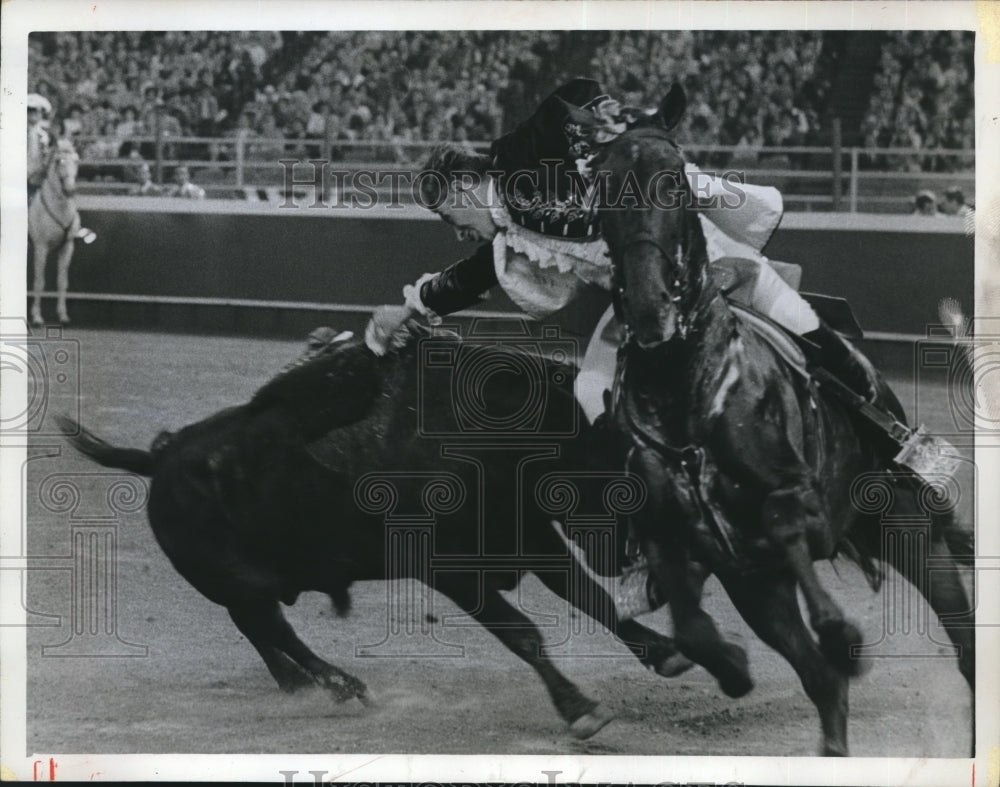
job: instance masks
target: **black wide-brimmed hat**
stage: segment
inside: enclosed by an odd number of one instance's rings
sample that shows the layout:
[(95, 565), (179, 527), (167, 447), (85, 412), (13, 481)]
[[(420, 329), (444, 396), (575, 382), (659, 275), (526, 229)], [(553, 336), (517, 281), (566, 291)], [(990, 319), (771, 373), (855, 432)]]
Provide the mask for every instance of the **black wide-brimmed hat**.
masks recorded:
[[(557, 237), (578, 238), (595, 237), (591, 219), (573, 207), (564, 204), (570, 193), (570, 184), (566, 172), (577, 168), (570, 154), (565, 128), (567, 117), (567, 104), (582, 107), (607, 97), (597, 81), (586, 78), (575, 78), (558, 88), (542, 101), (533, 114), (514, 129), (497, 139), (491, 147), (492, 167), (504, 173), (499, 184), (501, 197), (513, 219), (526, 228)], [(559, 175), (551, 185), (553, 189), (550, 194), (543, 191), (546, 183), (546, 169), (543, 162), (560, 162)], [(518, 172), (535, 173), (533, 178), (512, 178)], [(532, 183), (539, 185), (538, 191), (529, 188)]]

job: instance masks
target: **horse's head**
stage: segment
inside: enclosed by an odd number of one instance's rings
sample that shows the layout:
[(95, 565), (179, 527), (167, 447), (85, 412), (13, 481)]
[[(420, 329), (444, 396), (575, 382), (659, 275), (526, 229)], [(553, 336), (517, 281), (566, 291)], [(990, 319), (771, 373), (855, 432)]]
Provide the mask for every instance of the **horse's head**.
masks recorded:
[(76, 180), (79, 164), (79, 156), (69, 139), (60, 138), (53, 149), (49, 164), (50, 176), (58, 179), (60, 188), (63, 194), (68, 197), (75, 195), (76, 185)]
[[(627, 113), (613, 135), (597, 136), (596, 154), (590, 165), (593, 172), (607, 178), (605, 197), (599, 204), (602, 233), (608, 245), (614, 268), (615, 297), (629, 331), (642, 348), (650, 348), (687, 334), (690, 314), (703, 289), (706, 262), (704, 240), (696, 215), (687, 209), (693, 204), (693, 195), (685, 174), (685, 159), (667, 134), (679, 121), (687, 102), (682, 87), (674, 85), (655, 112)], [(588, 112), (571, 110), (571, 122), (580, 124), (594, 121)]]

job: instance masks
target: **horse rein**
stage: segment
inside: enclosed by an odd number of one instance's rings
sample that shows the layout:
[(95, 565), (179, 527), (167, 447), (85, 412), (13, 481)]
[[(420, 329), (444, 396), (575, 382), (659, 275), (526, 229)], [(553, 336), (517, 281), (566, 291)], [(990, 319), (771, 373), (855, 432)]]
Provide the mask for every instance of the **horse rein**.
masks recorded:
[(678, 466), (690, 485), (693, 499), (702, 520), (707, 525), (730, 559), (735, 559), (737, 554), (732, 541), (705, 498), (701, 477), (705, 459), (705, 450), (699, 445), (691, 443), (681, 448), (670, 445), (643, 422), (634, 411), (634, 398), (624, 390), (624, 379), (625, 373), (624, 352), (620, 351), (612, 398), (612, 408), (621, 412), (633, 444), (626, 455), (625, 474), (632, 474), (631, 466), (636, 449), (651, 450), (660, 456), (668, 466)]

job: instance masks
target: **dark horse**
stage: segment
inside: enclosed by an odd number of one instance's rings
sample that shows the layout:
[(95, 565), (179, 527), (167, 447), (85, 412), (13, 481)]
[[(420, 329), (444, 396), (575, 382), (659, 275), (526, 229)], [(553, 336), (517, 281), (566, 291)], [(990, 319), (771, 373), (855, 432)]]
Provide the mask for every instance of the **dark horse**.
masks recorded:
[[(667, 677), (691, 666), (667, 638), (636, 623), (617, 619), (612, 601), (592, 575), (582, 571), (553, 523), (555, 509), (566, 511), (566, 486), (594, 468), (583, 460), (594, 453), (593, 436), (572, 395), (572, 369), (523, 350), (471, 346), (454, 337), (427, 337), (427, 345), (415, 334), (403, 347), (378, 360), (360, 341), (338, 342), (269, 382), (248, 402), (156, 439), (150, 451), (115, 448), (68, 420), (62, 426), (77, 448), (96, 462), (153, 477), (147, 513), (156, 539), (180, 574), (209, 599), (226, 607), (234, 623), (253, 644), (283, 691), (319, 684), (338, 700), (370, 698), (363, 682), (317, 656), (294, 634), (278, 603), (292, 604), (303, 590), (328, 593), (339, 613), (349, 609), (348, 587), (355, 581), (382, 579), (393, 573), (417, 577), (453, 601), (536, 670), (573, 735), (588, 738), (612, 717), (557, 670), (546, 653), (538, 628), (499, 593), (514, 588), (525, 571), (533, 571), (546, 586), (607, 627), (648, 667)], [(395, 565), (387, 526), (391, 517), (429, 524), (432, 542)], [(473, 382), (471, 414), (479, 418), (468, 435), (434, 436), (453, 421), (455, 377)], [(450, 378), (420, 379), (430, 369), (419, 362), (428, 352), (451, 357)], [(526, 395), (542, 406), (538, 420), (518, 420), (519, 414), (533, 417)], [(471, 372), (461, 370), (463, 348), (471, 350)], [(448, 565), (430, 570), (426, 558), (430, 553)], [(620, 498), (623, 489), (603, 490)]]
[[(657, 592), (669, 600), (679, 650), (711, 672), (727, 695), (739, 697), (753, 688), (744, 649), (724, 641), (700, 604), (704, 579), (715, 573), (751, 629), (792, 664), (821, 717), (824, 754), (847, 754), (848, 676), (859, 674), (861, 635), (818, 581), (812, 562), (843, 554), (858, 561), (875, 587), (880, 574), (874, 559), (885, 559), (924, 595), (941, 619), (959, 652), (958, 667), (971, 687), (974, 683), (974, 639), (969, 617), (972, 610), (955, 563), (972, 557), (972, 535), (959, 527), (940, 490), (891, 465), (879, 440), (840, 400), (793, 370), (732, 308), (708, 275), (705, 239), (684, 169), (684, 157), (667, 136), (684, 111), (684, 93), (675, 85), (655, 113), (635, 118), (622, 134), (597, 145), (591, 166), (607, 178), (607, 194), (625, 194), (629, 183), (658, 183), (665, 189), (652, 200), (599, 205), (601, 226), (614, 266), (616, 304), (627, 329), (616, 386), (614, 421), (629, 454), (628, 467), (642, 478), (650, 494), (649, 504), (633, 518), (637, 536), (649, 561)], [(928, 550), (934, 569), (898, 554), (882, 555), (880, 516), (863, 503), (879, 484), (894, 498), (893, 514), (931, 516)], [(878, 397), (901, 421), (904, 413), (883, 382)], [(802, 590), (817, 643), (801, 618), (796, 589)], [(580, 126), (597, 123), (587, 112), (570, 111)]]

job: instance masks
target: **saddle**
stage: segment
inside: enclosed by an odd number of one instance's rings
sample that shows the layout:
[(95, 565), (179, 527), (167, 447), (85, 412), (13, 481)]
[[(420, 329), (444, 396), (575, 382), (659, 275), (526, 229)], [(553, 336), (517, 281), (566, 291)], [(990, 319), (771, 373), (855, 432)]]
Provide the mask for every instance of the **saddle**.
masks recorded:
[(765, 316), (745, 306), (730, 302), (729, 306), (741, 323), (757, 335), (781, 357), (790, 368), (807, 380), (812, 379), (807, 364), (806, 356), (795, 335), (777, 323)]
[[(872, 402), (859, 395), (824, 368), (810, 363), (803, 348), (806, 340), (766, 317), (742, 305), (730, 302), (730, 307), (739, 320), (761, 338), (798, 374), (806, 381), (815, 381), (836, 396), (864, 420), (886, 435), (895, 446), (892, 460), (895, 465), (917, 474), (933, 484), (939, 484), (942, 477), (953, 477), (957, 471), (960, 459), (954, 447), (946, 441), (927, 432), (924, 426), (912, 429), (892, 412), (891, 408), (880, 404), (881, 394)], [(823, 320), (840, 333), (851, 338), (861, 338), (863, 334), (847, 302), (843, 299), (826, 296), (801, 293)], [(852, 345), (851, 350), (871, 380), (875, 381), (877, 391), (882, 389), (881, 376), (868, 359)]]

